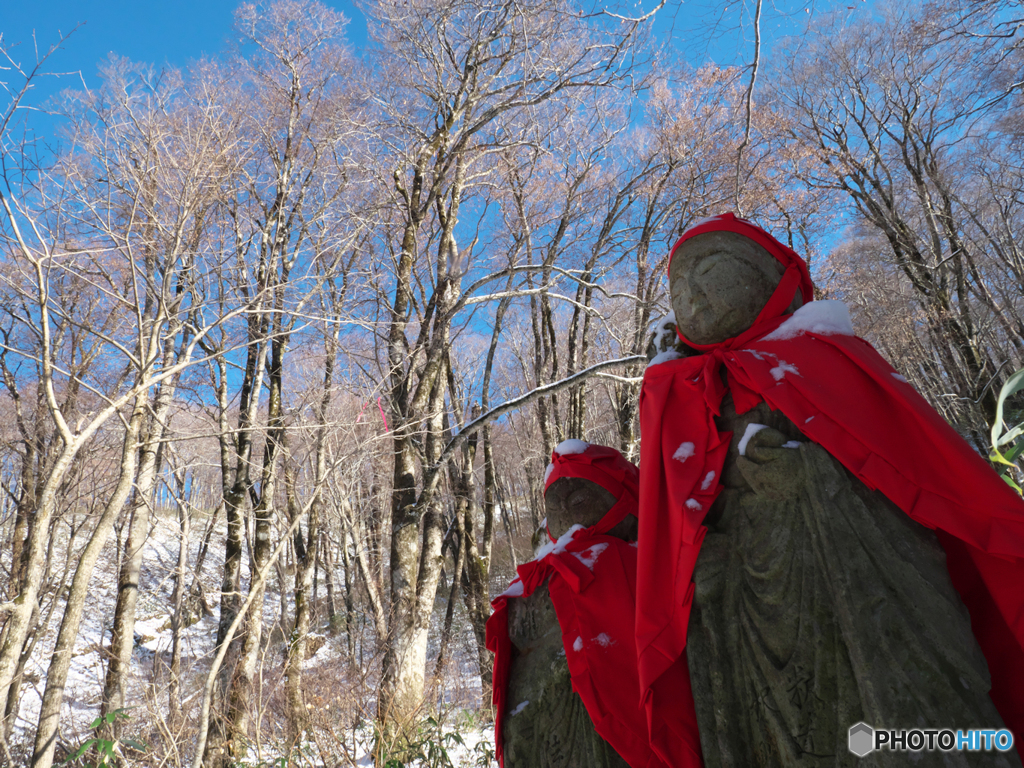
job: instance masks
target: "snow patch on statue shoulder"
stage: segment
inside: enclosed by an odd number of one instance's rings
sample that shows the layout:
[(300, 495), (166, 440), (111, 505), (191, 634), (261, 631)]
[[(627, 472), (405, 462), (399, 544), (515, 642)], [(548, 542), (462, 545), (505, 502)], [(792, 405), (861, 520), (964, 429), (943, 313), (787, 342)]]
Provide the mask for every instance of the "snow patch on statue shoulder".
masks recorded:
[(658, 354), (648, 363), (648, 367), (660, 364), (681, 358), (682, 356), (679, 352), (674, 349), (669, 349)]
[[(648, 333), (653, 334), (653, 343), (655, 350), (659, 350), (665, 347), (671, 347), (675, 345), (676, 339), (676, 321), (674, 311), (670, 311), (668, 314), (654, 321), (648, 329)], [(666, 339), (670, 342), (666, 344)]]
[(569, 439), (560, 443), (553, 451), (561, 456), (580, 454), (584, 453), (591, 445), (584, 441), (576, 439)]
[(516, 578), (504, 592), (499, 595), (499, 597), (512, 598), (522, 597), (524, 594), (524, 585), (522, 581)]
[(530, 702), (527, 700), (519, 703), (509, 714), (511, 716), (515, 716), (524, 710), (528, 706)]
[(738, 452), (740, 456), (745, 456), (745, 452), (750, 439), (758, 432), (763, 429), (767, 428), (767, 425), (753, 423), (747, 424), (747, 427), (738, 447)]
[(584, 526), (579, 524), (575, 524), (554, 542), (549, 542), (543, 546), (538, 550), (534, 560), (539, 561), (551, 554), (556, 554), (561, 553), (572, 540), (577, 531), (584, 530)]
[(580, 552), (574, 552), (573, 555), (584, 565), (590, 570), (593, 571), (598, 558), (608, 547), (608, 543), (598, 543)]
[(809, 302), (801, 307), (788, 319), (775, 330), (760, 340), (767, 341), (788, 339), (808, 332), (820, 335), (854, 335), (852, 324), (848, 309), (843, 302), (835, 300), (821, 300)]

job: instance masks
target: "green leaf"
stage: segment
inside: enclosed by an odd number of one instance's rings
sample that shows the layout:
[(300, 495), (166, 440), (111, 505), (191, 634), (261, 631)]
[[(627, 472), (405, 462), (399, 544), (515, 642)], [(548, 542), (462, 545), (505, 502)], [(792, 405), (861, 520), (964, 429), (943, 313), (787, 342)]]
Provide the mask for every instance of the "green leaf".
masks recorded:
[(998, 396), (996, 418), (991, 429), (991, 442), (993, 446), (999, 445), (1003, 437), (1004, 423), (1004, 405), (1007, 398), (1024, 388), (1024, 368), (1013, 374), (1006, 382), (1002, 388)]
[(997, 445), (1001, 446), (1009, 444), (1016, 440), (1019, 436), (1024, 435), (1024, 425), (1017, 425), (1001, 437)]
[(995, 449), (990, 451), (989, 458), (990, 461), (1010, 467), (1014, 467), (1017, 466), (1007, 459), (1002, 453)]
[(77, 759), (79, 758), (88, 751), (96, 740), (94, 739), (89, 739), (81, 745), (77, 751), (66, 759), (62, 764), (62, 765)]
[(1018, 457), (1024, 452), (1024, 441), (1021, 441), (1012, 447), (1004, 454), (1006, 459), (1014, 463)]

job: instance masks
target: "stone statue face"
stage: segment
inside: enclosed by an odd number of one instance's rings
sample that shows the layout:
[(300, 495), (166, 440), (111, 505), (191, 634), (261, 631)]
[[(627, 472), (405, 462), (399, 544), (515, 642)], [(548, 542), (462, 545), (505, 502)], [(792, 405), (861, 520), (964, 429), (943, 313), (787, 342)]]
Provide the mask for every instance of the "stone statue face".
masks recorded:
[(606, 489), (594, 482), (581, 478), (562, 477), (552, 483), (545, 493), (545, 503), (548, 527), (552, 535), (557, 539), (575, 524), (589, 527), (596, 524), (611, 508), (617, 499)]
[[(752, 240), (733, 232), (709, 232), (692, 238), (683, 244), (674, 254), (670, 268), (670, 292), (677, 325), (682, 335), (696, 344), (713, 344), (735, 336), (751, 326), (779, 283), (785, 268), (767, 251)], [(802, 302), (798, 292), (789, 308), (790, 312), (800, 307)]]

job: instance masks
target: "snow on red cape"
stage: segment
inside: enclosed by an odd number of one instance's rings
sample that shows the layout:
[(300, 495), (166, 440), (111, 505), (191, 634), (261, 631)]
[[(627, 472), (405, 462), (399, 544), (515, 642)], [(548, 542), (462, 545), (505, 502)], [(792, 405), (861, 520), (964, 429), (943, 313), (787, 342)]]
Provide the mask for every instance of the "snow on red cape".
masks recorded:
[(779, 340), (792, 338), (802, 333), (814, 333), (818, 335), (842, 335), (853, 336), (854, 332), (848, 309), (844, 303), (836, 300), (819, 300), (804, 305), (798, 309), (775, 330), (763, 337), (762, 341)]
[[(737, 413), (744, 413), (763, 400), (793, 421), (811, 441), (817, 442), (871, 489), (878, 489), (914, 520), (936, 531), (946, 553), (951, 580), (971, 614), (972, 629), (988, 661), (992, 680), (991, 699), (1019, 742), (1024, 733), (1024, 503), (989, 466), (868, 343), (851, 335), (847, 315), (834, 304), (816, 310), (808, 270), (797, 254), (760, 229), (726, 213), (688, 231), (673, 250), (690, 237), (716, 230), (735, 231), (762, 245), (786, 267), (778, 288), (750, 330), (719, 344), (691, 345), (705, 353), (648, 366), (640, 397), (641, 434), (641, 491), (636, 630), (640, 681), (652, 731), (673, 705), (673, 673), (685, 652), (687, 624), (693, 597), (692, 573), (706, 531), (702, 519), (720, 490), (719, 484), (704, 485), (710, 471), (720, 478), (731, 435), (718, 433), (714, 420), (726, 391), (731, 391)], [(799, 290), (806, 306), (788, 318), (781, 315)], [(695, 445), (694, 454), (681, 462), (673, 456), (686, 441)]]

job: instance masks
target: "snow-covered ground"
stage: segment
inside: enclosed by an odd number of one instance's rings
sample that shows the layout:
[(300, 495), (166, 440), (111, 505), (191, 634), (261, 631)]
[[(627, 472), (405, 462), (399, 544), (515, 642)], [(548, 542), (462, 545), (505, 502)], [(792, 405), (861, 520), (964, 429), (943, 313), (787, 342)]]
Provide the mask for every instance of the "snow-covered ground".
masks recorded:
[[(213, 612), (183, 630), (179, 704), (184, 718), (171, 723), (168, 690), (172, 637), (170, 620), (179, 537), (178, 522), (174, 515), (158, 515), (145, 553), (137, 611), (136, 639), (127, 694), (127, 733), (150, 747), (148, 756), (131, 756), (129, 765), (190, 766), (196, 721), (216, 641), (220, 572), (223, 562), (223, 524), (215, 529), (200, 577)], [(310, 737), (290, 764), (333, 767), (370, 765), (379, 656), (370, 620), (359, 610), (353, 622), (352, 659), (346, 631), (331, 632), (325, 617), (315, 627), (310, 639), (312, 654), (304, 665), (304, 690), (312, 728)], [(484, 766), (493, 750), (493, 730), (477, 713), (481, 695), (474, 638), (459, 604), (446, 680), (431, 689), (440, 724), (425, 724), (422, 749), (427, 759), (407, 762), (408, 766)], [(104, 674), (103, 651), (109, 644), (117, 580), (117, 541), (111, 536), (90, 583), (85, 613), (75, 648), (62, 709), (58, 758), (91, 737), (90, 724), (98, 717)], [(253, 740), (245, 766), (278, 766), (284, 734), (283, 634), (272, 626), (282, 611), (279, 578), (270, 577), (264, 603), (265, 635), (272, 635), (262, 655), (262, 672), (252, 703)], [(41, 634), (27, 668), (20, 707), (10, 745), (16, 757), (27, 753), (34, 735), (48, 665), (63, 608), (60, 600)], [(194, 562), (204, 521), (196, 521), (190, 544), (190, 562)], [(443, 616), (448, 590), (439, 590), (435, 626)], [(437, 625), (431, 635), (428, 675), (438, 648)], [(335, 575), (339, 591), (344, 587), (340, 574)], [(320, 599), (327, 594), (321, 575)], [(289, 599), (284, 603), (291, 616), (294, 608)], [(451, 763), (441, 760), (441, 747)]]

